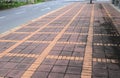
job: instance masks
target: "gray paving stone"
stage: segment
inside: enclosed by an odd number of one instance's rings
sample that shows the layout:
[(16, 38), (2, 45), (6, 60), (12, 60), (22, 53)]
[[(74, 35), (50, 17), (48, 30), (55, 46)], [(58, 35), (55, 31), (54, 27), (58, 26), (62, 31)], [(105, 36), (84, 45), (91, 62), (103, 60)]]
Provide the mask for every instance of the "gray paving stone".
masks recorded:
[(3, 67), (3, 68), (8, 69), (12, 69), (16, 67), (19, 63), (9, 62), (7, 62)]
[(22, 49), (14, 48), (16, 49), (11, 50), (10, 53), (18, 53), (22, 51)]
[(22, 74), (23, 76), (24, 71), (18, 70), (11, 70), (7, 75), (5, 78), (21, 78)]
[(80, 67), (73, 67), (69, 66), (67, 69), (66, 73), (71, 74), (81, 74), (82, 68)]
[(109, 63), (107, 63), (108, 69), (112, 70), (116, 70), (116, 71), (120, 70), (120, 68), (119, 64)]
[(53, 65), (47, 65), (44, 64), (40, 65), (37, 69), (37, 71), (41, 72), (39, 71), (44, 72), (50, 72), (53, 67)]
[(37, 30), (39, 28), (22, 28), (16, 31), (17, 32), (33, 32)]
[(35, 58), (29, 57), (25, 57), (21, 62), (22, 63), (31, 64), (37, 59)]
[(31, 64), (19, 63), (21, 64), (15, 65), (17, 66), (13, 69), (18, 70), (25, 70), (29, 68)]
[(77, 57), (83, 57), (84, 56), (84, 52), (73, 52), (72, 56)]
[(102, 62), (93, 62), (93, 69), (97, 68), (100, 69), (107, 69), (107, 64)]
[(80, 46), (76, 46), (74, 49), (74, 52), (84, 52), (85, 48)]
[(12, 56), (2, 56), (4, 57), (0, 58), (0, 61), (8, 62), (9, 61), (14, 57)]
[(8, 64), (6, 63), (8, 62), (0, 62), (0, 69), (2, 69), (4, 65)]
[(96, 58), (105, 58), (105, 54), (101, 53), (93, 53), (93, 57)]
[(63, 78), (80, 78), (80, 75), (69, 74), (65, 74), (65, 77)]
[(30, 78), (47, 78), (47, 77), (49, 73), (47, 72), (34, 72), (33, 76)]
[(76, 45), (66, 45), (63, 50), (64, 51), (70, 51), (68, 52), (72, 51), (71, 52), (74, 50), (74, 46)]
[(25, 57), (14, 56), (11, 60), (10, 58), (10, 62), (15, 62), (20, 63)]
[(54, 46), (52, 49), (52, 50), (59, 51), (63, 50), (63, 46)]
[(67, 66), (61, 66), (55, 65), (52, 70), (51, 72), (58, 73), (65, 73)]
[(105, 69), (93, 69), (93, 78), (94, 76), (97, 77), (108, 77), (108, 71)]
[(44, 64), (54, 65), (56, 61), (56, 59), (46, 59), (41, 63)]
[(71, 56), (73, 52), (71, 51), (62, 51), (60, 55), (63, 56)]
[(0, 77), (5, 77), (8, 73), (8, 72), (12, 71), (9, 69), (0, 69)]
[(49, 55), (57, 55), (61, 54), (61, 50), (59, 51), (53, 50), (49, 52)]
[(57, 60), (55, 64), (56, 65), (63, 65), (67, 66), (69, 62), (69, 60)]
[(81, 67), (83, 63), (82, 61), (70, 60), (69, 65), (70, 66), (77, 67)]
[(50, 73), (48, 77), (49, 78), (64, 78), (64, 74), (60, 73)]
[(34, 49), (26, 48), (24, 49), (19, 53), (24, 54), (30, 54), (33, 50)]
[(116, 71), (112, 70), (109, 70), (109, 78), (120, 78), (120, 70)]

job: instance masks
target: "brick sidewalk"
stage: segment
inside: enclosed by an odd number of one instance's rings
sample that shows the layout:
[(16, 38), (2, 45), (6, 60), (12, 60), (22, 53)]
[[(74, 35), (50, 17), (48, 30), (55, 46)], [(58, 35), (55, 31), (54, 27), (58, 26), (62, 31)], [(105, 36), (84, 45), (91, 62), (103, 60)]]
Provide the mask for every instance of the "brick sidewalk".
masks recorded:
[(0, 77), (3, 78), (120, 78), (120, 69), (119, 65), (120, 53), (120, 38), (119, 31), (118, 29), (120, 25), (119, 20), (120, 22), (120, 13), (113, 9), (110, 5), (106, 3), (102, 4), (98, 3), (94, 4), (88, 4), (82, 3), (76, 2), (78, 3), (74, 3), (62, 8), (43, 16), (15, 30), (10, 32), (10, 33), (0, 37)]

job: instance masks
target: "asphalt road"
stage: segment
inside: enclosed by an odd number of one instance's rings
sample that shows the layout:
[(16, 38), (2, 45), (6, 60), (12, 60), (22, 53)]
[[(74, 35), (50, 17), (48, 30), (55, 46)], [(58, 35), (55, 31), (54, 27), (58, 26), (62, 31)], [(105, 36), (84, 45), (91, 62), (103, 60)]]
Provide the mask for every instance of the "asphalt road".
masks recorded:
[(28, 22), (31, 20), (32, 20), (41, 16), (49, 12), (59, 8), (63, 6), (67, 5), (75, 1), (83, 1), (81, 0), (53, 0), (55, 1), (50, 1), (37, 4), (35, 4), (27, 5), (16, 8), (6, 10), (0, 11), (0, 34), (10, 30), (10, 29), (14, 29), (12, 28), (19, 26)]

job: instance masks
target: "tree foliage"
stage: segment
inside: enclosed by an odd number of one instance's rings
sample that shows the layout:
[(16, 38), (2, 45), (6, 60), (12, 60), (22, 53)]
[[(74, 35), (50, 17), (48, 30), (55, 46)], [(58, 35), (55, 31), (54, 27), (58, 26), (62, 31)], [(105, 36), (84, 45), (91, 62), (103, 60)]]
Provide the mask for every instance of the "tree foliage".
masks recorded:
[(41, 2), (45, 1), (43, 0), (0, 0), (0, 9), (4, 9), (9, 8), (21, 6), (27, 4), (31, 4)]

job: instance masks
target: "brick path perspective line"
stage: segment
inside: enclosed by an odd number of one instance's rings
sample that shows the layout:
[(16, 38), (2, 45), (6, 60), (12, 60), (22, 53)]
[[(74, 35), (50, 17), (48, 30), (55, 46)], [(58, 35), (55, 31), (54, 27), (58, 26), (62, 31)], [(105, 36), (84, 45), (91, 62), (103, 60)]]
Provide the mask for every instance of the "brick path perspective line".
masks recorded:
[(86, 46), (84, 59), (83, 64), (82, 73), (81, 74), (81, 78), (91, 78), (92, 74), (92, 54), (93, 50), (92, 49), (93, 35), (93, 30), (94, 16), (94, 4), (90, 6), (92, 6), (91, 16), (90, 20), (90, 24), (88, 34), (87, 42)]

